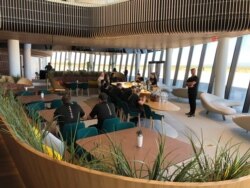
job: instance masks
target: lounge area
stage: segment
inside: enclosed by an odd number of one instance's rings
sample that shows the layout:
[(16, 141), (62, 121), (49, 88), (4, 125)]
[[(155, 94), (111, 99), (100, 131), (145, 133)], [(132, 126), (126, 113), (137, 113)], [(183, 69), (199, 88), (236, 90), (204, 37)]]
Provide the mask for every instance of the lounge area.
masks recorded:
[(1, 0), (0, 7), (0, 170), (0, 187), (35, 188), (69, 188), (73, 187), (106, 188), (250, 188), (250, 136), (249, 132), (250, 112), (250, 61), (249, 57), (250, 31), (250, 0), (213, 0), (209, 1), (157, 0), (23, 0), (17, 1)]
[[(32, 187), (40, 185), (47, 187), (51, 187), (58, 186), (63, 187), (76, 186), (80, 184), (84, 184), (88, 187), (94, 187), (98, 186), (105, 187), (116, 186), (123, 187), (132, 186), (141, 187), (148, 186), (148, 180), (130, 178), (87, 169), (87, 168), (77, 166), (64, 161), (60, 161), (53, 159), (48, 155), (35, 150), (26, 144), (21, 142), (16, 138), (5, 134), (1, 134), (10, 152), (13, 156), (13, 158), (18, 169), (22, 169), (22, 181), (25, 181), (26, 186)], [(215, 140), (221, 136), (222, 131), (225, 137), (225, 131), (227, 132), (225, 141), (233, 135), (236, 136), (241, 133), (242, 137), (241, 140), (245, 140), (242, 150), (248, 147), (246, 140), (249, 135), (247, 135), (239, 128), (235, 129), (237, 126), (233, 124), (232, 120), (227, 119), (226, 121), (222, 122), (218, 119), (210, 120), (203, 116), (203, 108), (198, 103), (198, 116), (194, 119), (187, 119), (184, 114), (187, 108), (187, 104), (175, 100), (171, 101), (176, 105), (180, 106), (180, 111), (171, 111), (164, 113), (166, 117), (165, 121), (179, 133), (176, 139), (184, 141), (184, 143), (188, 143), (187, 138), (178, 131), (188, 130), (191, 127), (198, 135), (201, 127), (203, 130), (203, 136), (206, 138), (205, 143), (206, 150), (211, 152), (214, 148)], [(185, 185), (185, 187), (210, 187), (211, 185), (214, 187), (220, 187), (226, 183), (224, 182), (202, 183), (189, 183), (167, 182), (161, 182), (150, 180), (150, 187), (177, 187)], [(235, 187), (235, 184), (243, 186), (248, 185), (249, 181), (247, 177), (235, 180), (227, 181), (227, 187)], [(88, 101), (93, 101), (93, 96), (88, 97), (84, 96), (76, 96), (72, 98), (77, 101), (81, 101), (83, 100), (90, 104)], [(147, 142), (154, 143), (151, 139), (143, 143), (148, 145)], [(213, 133), (213, 138), (209, 139), (207, 138)], [(97, 178), (101, 181), (90, 181)], [(70, 178), (74, 183), (66, 179)], [(216, 129), (216, 134), (212, 132)], [(37, 176), (33, 177), (34, 172)], [(228, 125), (230, 128), (225, 129)], [(92, 140), (90, 136), (88, 140)], [(22, 156), (18, 154), (22, 152)], [(145, 132), (146, 139), (148, 138)], [(39, 171), (35, 170), (39, 168)], [(102, 181), (107, 183), (101, 183)], [(29, 168), (25, 167), (29, 166)]]

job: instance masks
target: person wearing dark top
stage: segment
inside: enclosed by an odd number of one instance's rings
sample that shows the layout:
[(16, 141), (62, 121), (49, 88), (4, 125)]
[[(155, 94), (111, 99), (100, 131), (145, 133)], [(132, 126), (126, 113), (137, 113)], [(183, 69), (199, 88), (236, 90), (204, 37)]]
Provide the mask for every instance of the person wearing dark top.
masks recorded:
[(112, 83), (113, 82), (117, 82), (116, 71), (117, 73), (116, 68), (113, 68), (110, 78), (110, 82)]
[(97, 125), (91, 125), (94, 126), (99, 130), (102, 130), (102, 125), (105, 119), (116, 118), (115, 107), (113, 103), (109, 103), (107, 102), (108, 96), (106, 93), (100, 93), (99, 98), (99, 103), (95, 105), (93, 109), (92, 110), (89, 115), (89, 119), (97, 117), (98, 120)]
[(111, 100), (114, 101), (112, 99), (116, 100), (114, 99), (118, 98), (121, 99), (122, 95), (122, 84), (121, 83), (117, 83), (115, 87), (112, 88), (110, 92)]
[(45, 66), (45, 70), (48, 72), (52, 70), (53, 68), (51, 65), (50, 61), (48, 64), (48, 65)]
[(157, 85), (157, 81), (156, 74), (155, 73), (151, 73), (150, 78), (150, 83), (152, 86), (156, 86)]
[(128, 70), (126, 68), (124, 72), (125, 81), (128, 81), (127, 77), (128, 75)]
[(133, 111), (143, 113), (143, 104), (145, 103), (146, 99), (145, 97), (141, 98), (139, 97), (140, 89), (138, 88), (133, 88), (132, 93), (128, 99), (128, 105), (131, 111)]
[(128, 98), (131, 96), (132, 92), (133, 89), (137, 87), (133, 86), (131, 88), (127, 88), (123, 90), (121, 99), (126, 102), (128, 102)]
[(56, 118), (59, 125), (61, 132), (64, 125), (70, 123), (79, 122), (81, 117), (82, 117), (86, 114), (85, 113), (81, 107), (76, 103), (75, 102), (73, 103), (71, 102), (71, 98), (69, 94), (66, 94), (62, 97), (63, 105), (56, 109), (54, 113), (54, 117)]
[(197, 69), (193, 68), (191, 70), (191, 77), (188, 78), (186, 82), (186, 86), (188, 87), (188, 95), (190, 108), (190, 112), (189, 112), (185, 114), (189, 117), (194, 117), (195, 115), (196, 105), (196, 101), (198, 89), (198, 85), (199, 81), (198, 77), (196, 75), (196, 70)]

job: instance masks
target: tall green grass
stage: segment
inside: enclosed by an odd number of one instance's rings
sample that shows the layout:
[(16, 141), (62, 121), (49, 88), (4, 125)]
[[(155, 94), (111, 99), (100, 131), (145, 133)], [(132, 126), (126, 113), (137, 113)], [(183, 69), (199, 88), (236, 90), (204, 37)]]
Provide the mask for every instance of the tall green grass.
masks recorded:
[[(158, 148), (158, 152), (153, 163), (154, 164), (148, 164), (144, 161), (132, 160), (128, 160), (121, 146), (113, 141), (110, 137), (111, 146), (107, 152), (111, 154), (98, 159), (90, 155), (87, 151), (83, 151), (79, 157), (78, 149), (73, 141), (67, 148), (64, 158), (68, 162), (89, 168), (101, 171), (129, 177), (146, 179), (151, 180), (182, 182), (209, 182), (226, 180), (239, 178), (250, 174), (250, 149), (249, 149), (243, 153), (240, 152), (240, 144), (234, 144), (230, 141), (226, 142), (226, 144), (222, 144), (220, 139), (216, 146), (215, 154), (211, 156), (208, 155), (205, 150), (203, 136), (200, 140), (194, 133), (188, 138), (194, 153), (194, 157), (187, 161), (177, 165), (172, 165), (171, 161), (167, 161), (167, 156), (173, 151), (166, 153), (164, 149), (167, 142), (164, 136), (159, 135), (156, 146)], [(0, 89), (0, 115), (2, 123), (8, 126), (14, 136), (21, 141), (44, 153), (43, 141), (46, 131), (41, 131), (41, 134), (37, 132), (34, 128), (41, 130), (41, 120), (36, 116), (31, 119), (27, 116), (25, 109), (20, 103), (16, 101), (14, 95), (11, 93), (7, 93)], [(69, 156), (65, 157), (68, 151)]]

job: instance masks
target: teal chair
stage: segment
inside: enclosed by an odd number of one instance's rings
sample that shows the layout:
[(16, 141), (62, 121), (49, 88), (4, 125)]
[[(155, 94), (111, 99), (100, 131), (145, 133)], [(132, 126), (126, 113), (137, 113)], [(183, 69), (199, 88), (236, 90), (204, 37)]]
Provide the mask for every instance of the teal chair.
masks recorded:
[(88, 97), (89, 95), (89, 84), (87, 82), (83, 82), (78, 84), (78, 89), (82, 90), (82, 96), (83, 94), (83, 90), (86, 90), (87, 92)]
[(55, 99), (57, 100), (53, 100), (51, 103), (50, 108), (52, 109), (56, 109), (62, 106), (63, 104), (62, 100), (60, 99)]
[(16, 92), (16, 96), (30, 96), (34, 95), (34, 92), (30, 91), (21, 91), (17, 93)]
[(73, 82), (69, 84), (70, 94), (71, 95), (72, 95), (72, 91), (75, 91), (76, 92), (76, 96), (78, 96), (78, 84), (75, 82)]
[(164, 117), (164, 115), (158, 114), (151, 110), (150, 106), (145, 104), (143, 105), (144, 109), (145, 118), (150, 119), (150, 127), (153, 128), (154, 124), (154, 120), (159, 120), (161, 121), (161, 125)]
[(116, 131), (127, 129), (136, 127), (135, 126), (135, 123), (131, 122), (121, 122), (117, 124), (116, 127)]
[(101, 131), (103, 133), (107, 133), (111, 132), (116, 131), (116, 125), (120, 123), (120, 119), (118, 118), (112, 118), (104, 120)]
[(26, 109), (28, 113), (28, 115), (34, 119), (37, 119), (39, 116), (38, 111), (40, 110), (44, 110), (45, 108), (45, 103), (43, 101), (40, 101), (36, 102), (30, 103), (26, 105)]
[(64, 125), (60, 130), (62, 136), (64, 141), (66, 141), (67, 145), (72, 145), (70, 144), (75, 143), (76, 138), (76, 134), (78, 130), (85, 128), (85, 124), (82, 122), (76, 122), (74, 123), (69, 123)]
[(90, 127), (86, 128), (82, 128), (78, 130), (77, 129), (76, 136), (76, 140), (89, 137), (98, 135), (98, 131), (96, 127)]
[[(89, 137), (98, 135), (98, 131), (96, 127), (90, 127), (86, 128), (82, 128), (78, 130), (77, 129), (76, 136), (76, 140)], [(86, 157), (87, 160), (90, 160), (94, 158), (94, 157), (89, 154), (85, 149), (77, 145), (75, 145), (75, 151), (78, 156), (81, 156)]]

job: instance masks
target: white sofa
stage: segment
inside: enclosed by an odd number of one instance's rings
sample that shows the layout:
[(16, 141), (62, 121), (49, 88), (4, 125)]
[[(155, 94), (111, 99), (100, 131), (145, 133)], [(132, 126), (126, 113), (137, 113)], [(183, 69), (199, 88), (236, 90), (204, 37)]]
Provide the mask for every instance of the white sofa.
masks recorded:
[(229, 100), (221, 98), (215, 95), (207, 93), (203, 93), (200, 95), (200, 99), (203, 106), (207, 111), (207, 115), (209, 112), (213, 112), (221, 114), (223, 118), (224, 121), (225, 119), (225, 115), (229, 115), (236, 114), (236, 110), (232, 108), (232, 107), (241, 105), (240, 104), (240, 102), (238, 101)]
[[(172, 94), (177, 97), (184, 98), (188, 98), (188, 89), (186, 88), (175, 88), (172, 90)], [(200, 94), (203, 92), (198, 91), (197, 98), (198, 99), (200, 99)]]
[(239, 116), (236, 116), (231, 119), (234, 121), (235, 125), (236, 124), (247, 131), (247, 132), (250, 131), (250, 115), (243, 115)]

